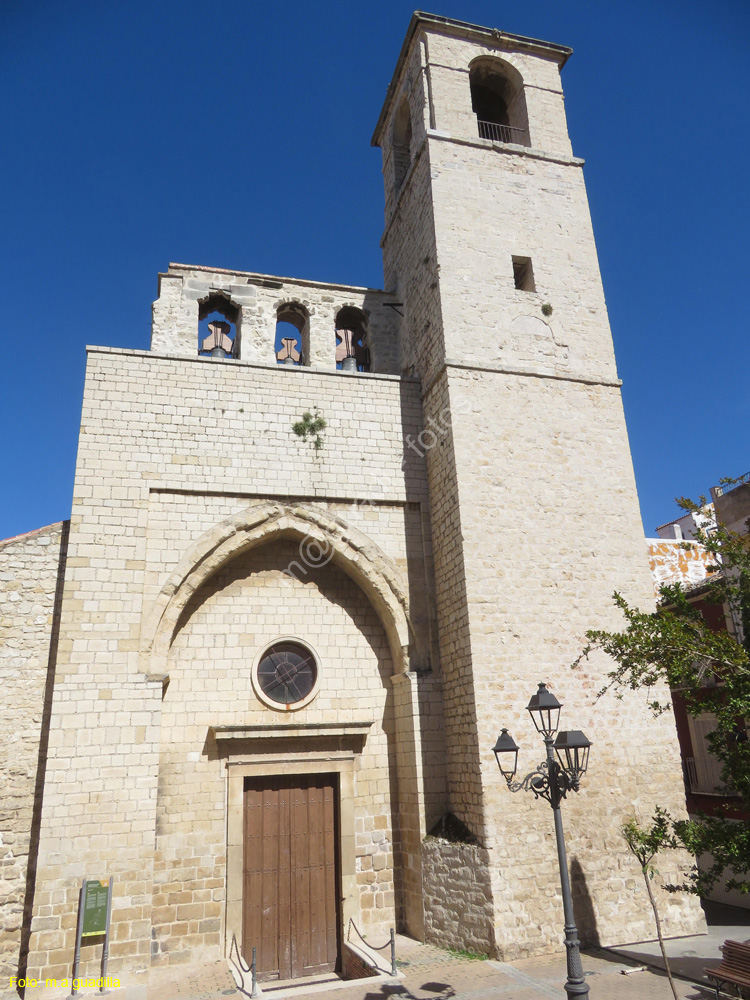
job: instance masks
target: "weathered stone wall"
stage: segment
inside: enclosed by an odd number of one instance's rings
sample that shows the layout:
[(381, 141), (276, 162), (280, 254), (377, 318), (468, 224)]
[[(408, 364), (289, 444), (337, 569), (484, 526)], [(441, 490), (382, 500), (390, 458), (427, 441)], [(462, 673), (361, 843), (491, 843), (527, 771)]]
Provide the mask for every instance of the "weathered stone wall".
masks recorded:
[[(434, 207), (446, 360), (456, 364), (509, 368), (551, 375), (616, 378), (613, 350), (580, 159), (572, 158), (567, 137), (559, 72), (553, 61), (517, 53), (503, 56), (519, 67), (526, 82), (533, 149), (529, 150), (479, 138), (469, 99), (468, 64), (481, 51), (475, 45), (437, 36), (430, 39), (430, 60), (453, 65), (448, 75), (451, 84), (432, 98), (437, 110), (437, 131), (428, 135), (432, 174), (431, 194)], [(531, 257), (537, 291), (526, 291), (515, 288), (512, 256)], [(441, 116), (449, 108), (454, 130), (441, 125)], [(547, 95), (537, 108), (531, 96)], [(552, 314), (544, 316), (541, 306), (552, 305)]]
[(398, 781), (399, 826), (402, 867), (399, 873), (402, 889), (400, 896), (401, 907), (397, 913), (398, 926), (419, 940), (424, 940), (424, 904), (422, 858), (422, 842), (426, 833), (447, 810), (447, 790), (445, 760), (445, 723), (440, 676), (431, 671), (422, 673), (411, 672), (396, 674), (391, 678), (396, 722), (394, 736), (397, 748), (396, 760)]
[[(170, 752), (160, 736), (162, 681), (144, 625), (174, 589), (170, 579), (184, 565), (201, 567), (227, 533), (227, 521), (266, 503), (271, 523), (306, 499), (302, 522), (324, 539), (326, 523), (340, 538), (340, 552), (305, 548), (305, 538), (291, 535), (306, 594), (316, 571), (341, 558), (361, 573), (388, 636), (392, 668), (411, 654), (418, 668), (428, 670), (433, 650), (434, 613), (427, 579), (429, 533), (423, 531), (426, 490), (423, 461), (414, 453), (404, 455), (403, 434), (417, 436), (422, 428), (418, 381), (390, 376), (251, 365), (243, 361), (164, 357), (153, 353), (91, 349), (87, 374), (62, 618), (56, 701), (50, 728), (51, 755), (41, 832), (36, 913), (46, 917), (31, 941), (30, 974), (62, 977), (72, 954), (76, 894), (81, 874), (115, 874), (111, 972), (149, 965), (153, 925), (158, 955), (184, 957), (183, 930), (197, 951), (217, 949), (216, 904), (223, 906), (223, 887), (214, 867), (223, 863), (217, 851), (177, 888), (179, 864), (195, 847), (178, 803), (183, 794), (170, 779)], [(392, 784), (414, 777), (381, 752), (373, 735), (373, 763), (364, 766), (352, 821), (360, 863), (357, 917), (383, 927), (392, 922), (400, 856), (399, 827), (389, 804)], [(413, 604), (412, 632), (388, 621), (383, 596), (363, 568), (378, 559), (404, 607)], [(292, 434), (291, 425), (316, 405), (329, 422), (321, 452)], [(198, 742), (175, 744), (200, 784), (210, 771)], [(284, 622), (288, 594), (269, 580), (266, 596), (271, 617)], [(300, 624), (322, 634), (324, 619), (341, 613), (337, 602), (329, 602)], [(96, 971), (101, 946), (85, 945), (82, 972)], [(215, 698), (210, 723), (220, 726), (235, 710)], [(56, 817), (73, 809), (78, 836), (72, 841)], [(337, 722), (348, 713), (331, 698), (317, 708)], [(364, 598), (353, 583), (345, 600), (353, 615)], [(424, 794), (406, 795), (404, 810), (425, 809)], [(206, 840), (220, 827), (211, 797), (206, 832)], [(378, 641), (370, 634), (356, 659), (371, 657)], [(440, 778), (438, 762), (429, 761), (433, 801)], [(353, 674), (342, 699), (359, 693), (361, 677)], [(424, 818), (404, 815), (405, 828), (423, 830)], [(155, 861), (153, 844), (158, 829), (166, 832)], [(388, 732), (398, 755), (408, 742)], [(391, 699), (390, 684), (378, 697)], [(402, 714), (399, 725), (415, 724)], [(269, 554), (281, 540), (273, 535)]]
[[(657, 802), (677, 815), (684, 811), (684, 788), (673, 718), (651, 718), (645, 693), (595, 699), (609, 665), (603, 656), (594, 656), (575, 672), (570, 667), (583, 645), (587, 628), (618, 628), (622, 620), (610, 597), (615, 590), (645, 608), (653, 601), (618, 388), (480, 372), (453, 372), (450, 377), (451, 396), (461, 413), (471, 412), (471, 421), (453, 419), (459, 498), (473, 496), (472, 503), (461, 502), (472, 657), (477, 696), (476, 722), (486, 806), (485, 844), (493, 853), (495, 899), (523, 901), (511, 920), (497, 913), (497, 942), (502, 954), (541, 951), (555, 940), (557, 913), (543, 902), (542, 886), (555, 886), (557, 862), (550, 809), (529, 795), (508, 795), (490, 750), (501, 726), (508, 726), (522, 749), (519, 766), (524, 774), (543, 758), (543, 749), (524, 709), (539, 680), (548, 681), (564, 706), (561, 728), (581, 728), (593, 742), (590, 771), (579, 794), (570, 796), (564, 807), (569, 851), (576, 854), (589, 889), (602, 944), (648, 934), (648, 916), (635, 897), (625, 906), (623, 896), (631, 862), (618, 830), (629, 815), (647, 813)], [(699, 927), (701, 916), (689, 898), (667, 897), (664, 921), (673, 934)], [(597, 488), (592, 491), (589, 463), (594, 427), (597, 458)], [(675, 867), (678, 861), (666, 858), (662, 874)]]
[(744, 535), (748, 532), (748, 519), (750, 515), (750, 484), (744, 483), (733, 488), (723, 487), (717, 487), (712, 489), (715, 511), (717, 520), (731, 530)]
[(24, 909), (27, 899), (27, 876), (30, 860), (33, 875), (33, 818), (41, 803), (41, 782), (45, 744), (42, 727), (45, 716), (45, 696), (48, 680), (54, 673), (54, 649), (50, 647), (55, 635), (58, 590), (65, 557), (68, 524), (61, 522), (0, 543), (0, 683), (4, 703), (3, 724), (0, 730), (0, 974), (7, 988), (9, 975), (17, 975)]
[(153, 304), (152, 350), (192, 356), (198, 352), (199, 305), (219, 290), (237, 311), (240, 343), (238, 358), (260, 364), (276, 364), (275, 347), (276, 325), (280, 307), (293, 302), (302, 306), (309, 319), (308, 367), (330, 370), (336, 368), (334, 331), (338, 312), (344, 307), (354, 307), (362, 311), (366, 319), (367, 343), (371, 357), (371, 371), (381, 373), (398, 374), (399, 350), (397, 331), (397, 313), (385, 304), (394, 301), (394, 296), (381, 290), (339, 285), (193, 266), (171, 264), (168, 271), (159, 278), (159, 297)]
[(431, 836), (425, 839), (422, 846), (424, 877), (425, 940), (441, 946), (492, 956), (494, 952), (494, 909), (488, 852), (480, 846), (451, 842)]
[(478, 140), (477, 119), (472, 107), (469, 79), (471, 65), (479, 58), (496, 59), (509, 65), (519, 72), (524, 83), (524, 91), (527, 108), (530, 146), (520, 149), (527, 158), (538, 152), (568, 158), (571, 153), (564, 108), (564, 101), (558, 66), (559, 53), (539, 47), (534, 50), (521, 46), (511, 38), (470, 36), (450, 28), (436, 31), (431, 25), (424, 33), (423, 47), (429, 87), (429, 102), (434, 130), (455, 140), (464, 140), (473, 145), (478, 142), (486, 148), (492, 145), (491, 140)]
[[(386, 224), (383, 242), (386, 287), (396, 287), (405, 306), (401, 340), (403, 369), (416, 372), (422, 380), (424, 431), (418, 439), (407, 440), (408, 451), (427, 461), (439, 646), (445, 710), (445, 748), (450, 807), (472, 830), (480, 834), (483, 828), (483, 804), (475, 720), (475, 695), (470, 651), (462, 546), (461, 510), (458, 504), (449, 397), (443, 372), (446, 352), (440, 288), (442, 277), (438, 263), (432, 186), (433, 174), (429, 137), (433, 112), (428, 96), (430, 73), (428, 46), (415, 44), (404, 63), (401, 77), (392, 85), (395, 95), (383, 127), (383, 166), (386, 206)], [(395, 190), (392, 145), (393, 116), (403, 95), (408, 96), (412, 125), (411, 164), (399, 191)]]
[[(423, 381), (424, 433), (406, 439), (406, 453), (426, 461), (429, 487), (438, 637), (445, 709), (445, 748), (452, 809), (474, 830), (481, 830), (483, 820), (479, 768), (474, 731), (474, 692), (468, 636), (461, 543), (461, 516), (455, 486), (455, 465), (452, 454), (450, 405), (440, 374), (445, 354), (431, 187), (430, 149), (426, 139), (429, 108), (424, 87), (423, 52), (416, 46), (406, 61), (392, 110), (384, 125), (383, 165), (386, 199), (386, 227), (383, 241), (386, 287), (398, 289), (398, 297), (405, 303), (401, 340), (403, 370), (416, 372)], [(411, 164), (399, 191), (395, 189), (392, 144), (393, 114), (403, 94), (409, 97), (412, 126)]]
[[(580, 161), (571, 156), (555, 51), (512, 50), (514, 40), (429, 24), (416, 34), (391, 90), (391, 116), (403, 92), (409, 95), (413, 128), (412, 165), (397, 195), (392, 184), (391, 119), (382, 128), (387, 211), (384, 251), (387, 288), (403, 281), (405, 303), (404, 360), (422, 378), (427, 461), (445, 711), (450, 808), (490, 850), (497, 948), (506, 957), (543, 951), (559, 940), (559, 907), (547, 905), (557, 883), (554, 837), (549, 811), (529, 796), (509, 796), (490, 752), (501, 725), (509, 725), (524, 749), (531, 738), (525, 707), (539, 680), (548, 680), (565, 705), (564, 725), (583, 729), (594, 742), (591, 777), (565, 807), (570, 846), (587, 886), (602, 942), (647, 934), (647, 915), (637, 900), (623, 906), (631, 865), (618, 830), (624, 818), (656, 801), (679, 814), (685, 806), (676, 734), (671, 719), (652, 720), (642, 696), (595, 702), (608, 664), (596, 658), (575, 673), (569, 671), (587, 629), (614, 627), (620, 622), (609, 597), (615, 589), (646, 607), (653, 600), (611, 340)], [(467, 77), (473, 59), (494, 53), (516, 67), (525, 81), (531, 148), (479, 139)], [(666, 922), (674, 933), (688, 933), (702, 924), (694, 902), (671, 897), (665, 902)], [(512, 256), (531, 257), (537, 291), (515, 288)], [(524, 753), (522, 766), (530, 770), (543, 754), (541, 742)]]

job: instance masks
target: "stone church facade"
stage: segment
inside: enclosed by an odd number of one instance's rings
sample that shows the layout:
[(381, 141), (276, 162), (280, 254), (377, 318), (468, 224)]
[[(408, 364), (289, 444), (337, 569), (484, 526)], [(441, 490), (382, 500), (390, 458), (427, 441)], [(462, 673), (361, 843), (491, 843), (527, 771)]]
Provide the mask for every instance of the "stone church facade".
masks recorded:
[[(571, 671), (585, 629), (618, 623), (609, 597), (616, 588), (643, 606), (653, 599), (613, 351), (582, 172), (567, 133), (560, 74), (569, 49), (425, 14), (414, 14), (373, 139), (382, 150), (385, 187), (384, 291), (173, 263), (159, 279), (150, 351), (89, 347), (71, 520), (0, 544), (5, 636), (0, 662), (10, 721), (3, 731), (3, 975), (70, 976), (81, 877), (114, 877), (110, 971), (122, 975), (157, 964), (206, 959), (257, 945), (263, 975), (293, 978), (340, 965), (349, 922), (376, 939), (395, 926), (420, 939), (512, 958), (559, 948), (562, 921), (552, 820), (545, 805), (506, 791), (490, 749), (504, 724), (523, 747), (520, 766), (530, 770), (542, 756), (524, 707), (543, 679), (564, 703), (564, 726), (583, 729), (594, 744), (583, 790), (564, 805), (581, 936), (604, 943), (649, 937), (652, 929), (618, 827), (632, 813), (649, 815), (655, 803), (683, 812), (684, 790), (673, 721), (649, 717), (644, 696), (594, 700), (608, 665), (596, 658)], [(694, 933), (702, 918), (692, 901), (668, 896), (663, 909), (668, 933)], [(83, 948), (83, 973), (96, 974), (102, 945), (96, 940)], [(298, 334), (283, 348), (275, 341), (277, 321), (290, 322)], [(462, 836), (429, 835), (449, 813)]]

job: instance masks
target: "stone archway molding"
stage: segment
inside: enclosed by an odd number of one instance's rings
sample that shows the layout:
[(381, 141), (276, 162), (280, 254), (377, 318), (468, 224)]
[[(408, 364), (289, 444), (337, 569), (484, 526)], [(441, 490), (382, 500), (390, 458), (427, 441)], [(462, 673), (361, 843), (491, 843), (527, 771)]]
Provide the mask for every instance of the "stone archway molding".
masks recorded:
[(208, 530), (186, 552), (158, 595), (141, 631), (140, 663), (143, 673), (153, 678), (166, 675), (169, 651), (180, 616), (194, 592), (229, 561), (253, 548), (283, 539), (299, 539), (298, 558), (292, 561), (287, 572), (303, 581), (330, 562), (342, 569), (364, 591), (380, 618), (388, 637), (395, 675), (408, 670), (410, 635), (408, 592), (400, 573), (391, 559), (367, 536), (338, 517), (312, 504), (259, 501)]

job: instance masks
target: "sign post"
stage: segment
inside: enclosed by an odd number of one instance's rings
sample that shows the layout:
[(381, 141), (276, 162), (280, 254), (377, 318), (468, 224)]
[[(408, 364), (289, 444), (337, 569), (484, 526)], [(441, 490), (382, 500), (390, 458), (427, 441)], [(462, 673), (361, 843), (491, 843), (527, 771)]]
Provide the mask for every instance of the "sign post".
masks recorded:
[(84, 909), (82, 937), (100, 936), (107, 933), (108, 926), (110, 891), (110, 880), (84, 880)]
[(73, 968), (73, 974), (71, 992), (66, 1000), (74, 1000), (78, 991), (78, 976), (80, 960), (80, 955), (84, 913), (84, 903), (86, 884), (86, 879), (83, 879), (81, 888), (79, 891), (79, 903), (77, 927), (74, 957)]
[(111, 915), (112, 894), (114, 877), (110, 875), (109, 879), (83, 879), (79, 897), (79, 909), (73, 969), (73, 983), (68, 1000), (75, 1000), (79, 990), (79, 970), (82, 938), (104, 936), (101, 966), (101, 985), (97, 992), (100, 996), (111, 992), (105, 988), (106, 974), (109, 952), (109, 935)]

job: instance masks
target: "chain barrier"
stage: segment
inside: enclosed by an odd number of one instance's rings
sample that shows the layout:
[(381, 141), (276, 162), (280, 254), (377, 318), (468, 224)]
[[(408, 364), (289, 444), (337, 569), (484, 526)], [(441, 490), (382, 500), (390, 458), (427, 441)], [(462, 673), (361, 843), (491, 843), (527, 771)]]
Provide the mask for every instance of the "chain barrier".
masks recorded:
[(383, 946), (375, 946), (365, 939), (357, 927), (353, 919), (350, 916), (348, 928), (347, 938), (349, 938), (352, 927), (364, 945), (368, 948), (374, 951), (380, 951), (390, 947), (391, 967), (391, 975), (396, 977), (397, 971), (395, 945), (395, 930), (391, 927), (390, 934), (390, 939)]

